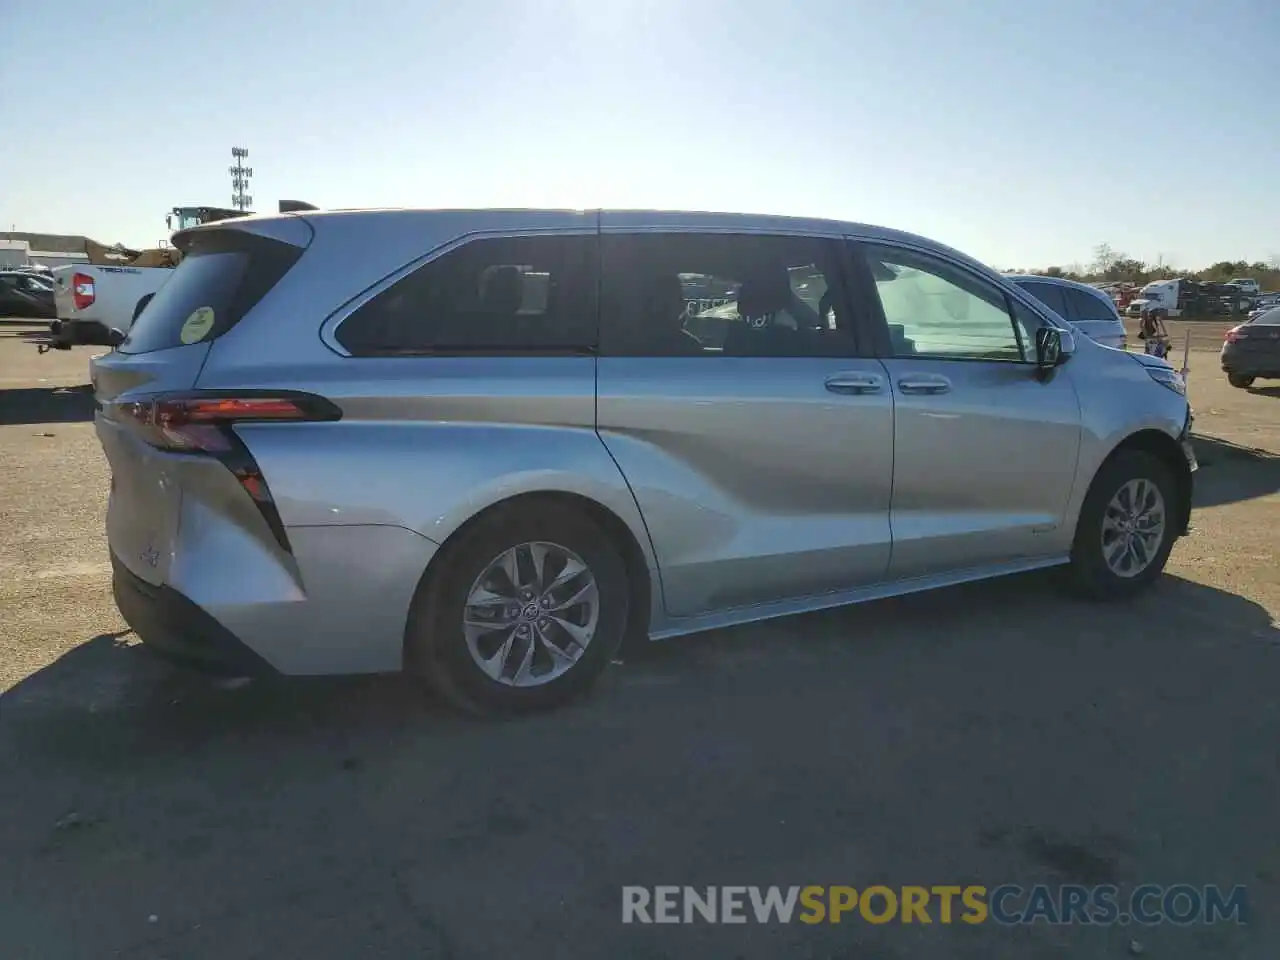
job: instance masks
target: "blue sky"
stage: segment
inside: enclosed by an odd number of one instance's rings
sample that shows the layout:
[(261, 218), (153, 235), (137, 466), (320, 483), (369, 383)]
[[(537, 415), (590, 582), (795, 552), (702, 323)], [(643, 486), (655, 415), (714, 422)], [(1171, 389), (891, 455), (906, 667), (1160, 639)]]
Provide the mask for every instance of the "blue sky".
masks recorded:
[(1197, 268), (1215, 259), (1266, 259), (1280, 253), (1280, 5), (1271, 0), (1077, 0), (1066, 2), (918, 0), (498, 0), (314, 2), (120, 3), (0, 1), (0, 93), (8, 118), (0, 135), (0, 229), (77, 233), (146, 246), (164, 237), (164, 213), (179, 204), (229, 205), (230, 146), (249, 147), (256, 209), (269, 210), (282, 197), (328, 206), (628, 206), (760, 211), (861, 220), (926, 233), (1002, 268), (1087, 262), (1099, 242), (1144, 259)]

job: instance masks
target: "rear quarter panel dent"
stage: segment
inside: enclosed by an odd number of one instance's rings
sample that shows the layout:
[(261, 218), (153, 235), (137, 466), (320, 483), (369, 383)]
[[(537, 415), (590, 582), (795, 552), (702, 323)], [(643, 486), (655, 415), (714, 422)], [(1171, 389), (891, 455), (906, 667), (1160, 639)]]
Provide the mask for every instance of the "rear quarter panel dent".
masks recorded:
[(335, 423), (278, 426), (245, 424), (237, 429), (262, 468), (286, 527), (341, 525), (383, 525), (405, 527), (440, 545), (477, 513), (513, 497), (542, 492), (574, 494), (596, 502), (619, 517), (639, 545), (651, 570), (657, 565), (637, 504), (622, 474), (593, 428), (520, 425), (516, 427), (476, 423), (402, 422), (375, 423), (346, 420)]

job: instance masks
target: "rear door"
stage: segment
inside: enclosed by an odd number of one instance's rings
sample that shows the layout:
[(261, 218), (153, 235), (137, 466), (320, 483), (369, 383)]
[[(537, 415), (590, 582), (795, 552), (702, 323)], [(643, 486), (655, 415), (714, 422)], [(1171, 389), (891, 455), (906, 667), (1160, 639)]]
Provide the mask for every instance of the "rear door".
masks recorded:
[(659, 563), (667, 612), (675, 618), (830, 593), (882, 580), (890, 552), (889, 509), (893, 451), (893, 406), (884, 366), (859, 354), (843, 287), (838, 240), (674, 229), (641, 233), (627, 214), (604, 214), (601, 242), (601, 356), (598, 364), (597, 425), (601, 437), (634, 491)]
[(907, 246), (851, 243), (858, 288), (867, 291), (863, 314), (871, 319), (894, 396), (894, 465), (891, 518), (893, 533), (892, 577), (897, 578), (938, 575), (1044, 557), (1061, 551), (1068, 498), (1074, 481), (1081, 429), (1080, 408), (1066, 365), (1044, 380), (1034, 375), (1034, 335), (1043, 319), (994, 282), (955, 260)]
[(107, 520), (109, 546), (113, 554), (131, 571), (151, 583), (163, 584), (168, 578), (182, 500), (181, 469), (185, 456), (155, 449), (139, 429), (138, 411), (158, 397), (190, 390), (195, 384), (214, 340), (233, 327), (294, 263), (304, 248), (235, 230), (196, 232), (174, 276), (160, 289), (118, 349), (91, 360), (90, 371), (97, 406), (96, 429), (111, 470), (111, 484)]
[(1262, 374), (1280, 374), (1280, 307), (1263, 314), (1251, 322), (1237, 327), (1234, 332), (1235, 340), (1232, 346), (1233, 360), (1240, 358), (1239, 369)]

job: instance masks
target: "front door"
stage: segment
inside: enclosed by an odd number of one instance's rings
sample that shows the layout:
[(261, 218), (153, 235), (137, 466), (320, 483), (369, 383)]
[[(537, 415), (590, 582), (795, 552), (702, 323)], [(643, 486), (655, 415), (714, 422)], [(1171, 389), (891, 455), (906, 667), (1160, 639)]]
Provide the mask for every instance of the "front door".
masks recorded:
[(634, 491), (657, 556), (667, 614), (678, 617), (836, 592), (883, 579), (890, 554), (889, 505), (892, 472), (893, 408), (887, 376), (879, 360), (858, 357), (840, 277), (838, 240), (685, 231), (605, 221), (601, 241), (601, 355), (598, 365), (597, 412), (598, 432)]
[(1038, 379), (1033, 361), (1035, 331), (1044, 320), (996, 284), (960, 263), (905, 247), (853, 243), (854, 269), (866, 290), (870, 313), (883, 335), (881, 350), (895, 400), (895, 463), (891, 514), (893, 549), (890, 571), (895, 579), (955, 572), (1000, 563), (1042, 558), (1062, 552), (1071, 539), (1063, 524), (1075, 474), (1081, 427), (1079, 403), (1066, 366)]

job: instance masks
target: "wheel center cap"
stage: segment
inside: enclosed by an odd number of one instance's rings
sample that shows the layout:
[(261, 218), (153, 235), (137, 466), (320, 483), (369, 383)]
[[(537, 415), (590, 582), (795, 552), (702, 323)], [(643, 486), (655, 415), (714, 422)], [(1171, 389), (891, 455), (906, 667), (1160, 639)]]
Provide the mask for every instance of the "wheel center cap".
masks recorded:
[(539, 606), (535, 603), (530, 603), (525, 606), (521, 612), (521, 619), (528, 621), (535, 621), (539, 616)]

